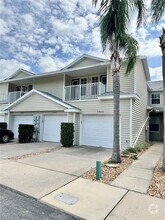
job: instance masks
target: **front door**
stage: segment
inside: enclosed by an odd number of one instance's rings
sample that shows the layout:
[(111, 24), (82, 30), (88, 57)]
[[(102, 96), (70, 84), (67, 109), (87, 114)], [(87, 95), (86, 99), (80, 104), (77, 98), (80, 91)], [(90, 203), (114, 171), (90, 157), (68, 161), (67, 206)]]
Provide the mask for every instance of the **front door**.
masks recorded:
[(149, 129), (149, 140), (152, 141), (163, 141), (164, 126), (163, 123), (163, 113), (152, 113), (150, 114)]

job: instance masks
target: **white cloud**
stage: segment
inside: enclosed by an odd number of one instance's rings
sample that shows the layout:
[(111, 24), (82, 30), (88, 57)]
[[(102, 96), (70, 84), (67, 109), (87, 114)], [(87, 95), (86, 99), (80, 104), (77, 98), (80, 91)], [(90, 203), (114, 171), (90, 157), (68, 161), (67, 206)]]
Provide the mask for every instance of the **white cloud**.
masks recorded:
[(0, 19), (0, 36), (3, 35), (7, 34), (10, 30), (8, 26), (7, 22), (3, 21), (5, 20)]
[(23, 13), (22, 18), (24, 21), (27, 29), (28, 26), (28, 29), (30, 25), (30, 28), (34, 27), (35, 23), (34, 24), (34, 19), (32, 15), (33, 14), (24, 14)]
[(1, 59), (0, 62), (0, 80), (3, 79), (7, 78), (15, 72), (20, 68), (30, 71), (31, 71), (31, 69), (28, 65), (21, 63), (16, 60), (12, 59), (13, 60), (9, 60)]
[(157, 67), (153, 68), (149, 67), (149, 68), (151, 79), (152, 80), (162, 80), (162, 66)]
[[(36, 70), (39, 66), (42, 71), (51, 71), (57, 69), (59, 69), (65, 65), (67, 61), (73, 60), (84, 53), (88, 53), (94, 55), (103, 57), (107, 56), (109, 59), (109, 52), (105, 56), (102, 52), (102, 47), (100, 41), (100, 30), (98, 21), (97, 12), (99, 5), (98, 4), (96, 9), (92, 4), (92, 0), (75, 1), (75, 0), (64, 1), (60, 0), (24, 0), (23, 5), (21, 1), (5, 0), (0, 0), (0, 32), (1, 36), (0, 41), (0, 60), (14, 60), (19, 63), (31, 63), (31, 68), (35, 67)], [(141, 27), (137, 32), (136, 27), (136, 13), (131, 13), (131, 24), (128, 25), (129, 33), (132, 33), (139, 42), (140, 46), (140, 55), (147, 55), (149, 58), (161, 56), (161, 51), (159, 45), (159, 37), (161, 32), (161, 28), (164, 23), (165, 16), (158, 25), (151, 25), (151, 23), (147, 23), (145, 27)], [(147, 8), (149, 5), (151, 0), (146, 0)], [(150, 17), (148, 19), (149, 22)]]
[(38, 60), (38, 67), (40, 68), (41, 72), (45, 72), (54, 71), (60, 69), (65, 66), (64, 62), (61, 60), (57, 58), (54, 58), (50, 56), (46, 56), (41, 58)]
[(139, 40), (140, 46), (139, 54), (141, 55), (144, 55), (148, 57), (156, 57), (161, 56), (161, 50), (159, 46), (159, 39), (155, 38), (153, 39), (149, 39), (145, 41), (146, 40), (140, 41)]

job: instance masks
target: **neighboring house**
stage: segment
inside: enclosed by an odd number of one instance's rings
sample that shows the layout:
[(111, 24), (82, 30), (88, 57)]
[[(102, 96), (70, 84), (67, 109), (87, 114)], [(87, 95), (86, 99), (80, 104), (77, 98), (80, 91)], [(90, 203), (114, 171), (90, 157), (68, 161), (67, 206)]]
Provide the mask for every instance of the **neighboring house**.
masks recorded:
[(163, 119), (163, 107), (164, 109), (163, 100), (163, 81), (150, 81), (149, 83), (148, 81), (149, 99), (149, 104), (151, 107), (150, 113), (149, 128), (149, 139), (152, 141), (163, 141), (164, 128)]
[[(74, 144), (79, 145), (85, 145), (98, 146), (112, 148), (113, 144), (113, 107), (112, 78), (109, 60), (87, 55), (83, 55), (72, 63), (61, 70), (36, 75), (20, 69), (9, 78), (0, 82), (0, 121), (7, 121), (9, 128), (13, 130), (17, 139), (18, 135), (18, 125), (23, 123), (30, 124), (34, 124), (39, 133), (38, 139), (41, 141), (49, 141), (60, 142), (60, 126), (61, 122), (74, 122), (75, 132)], [(121, 84), (120, 105), (120, 140), (122, 148), (135, 145), (146, 140), (148, 136), (148, 126), (147, 125), (152, 104), (149, 108), (148, 98), (152, 89), (154, 82), (150, 82), (150, 76), (146, 57), (139, 56), (133, 70), (129, 75), (125, 75), (126, 64), (124, 63), (121, 69), (120, 80)], [(150, 124), (151, 130), (156, 129)]]

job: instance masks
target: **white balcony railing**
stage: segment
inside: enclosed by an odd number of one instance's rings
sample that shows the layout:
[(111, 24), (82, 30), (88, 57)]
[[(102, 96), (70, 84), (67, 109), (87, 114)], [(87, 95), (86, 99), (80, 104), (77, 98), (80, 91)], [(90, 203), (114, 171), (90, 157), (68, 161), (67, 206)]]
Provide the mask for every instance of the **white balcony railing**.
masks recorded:
[(26, 93), (27, 92), (17, 91), (15, 92), (10, 92), (6, 94), (0, 94), (0, 103), (3, 104), (10, 104), (17, 100), (18, 99)]
[(79, 100), (92, 99), (97, 99), (99, 95), (103, 94), (105, 92), (105, 88), (106, 88), (104, 84), (100, 82), (96, 83), (84, 84), (79, 85), (67, 86), (65, 88), (65, 101)]

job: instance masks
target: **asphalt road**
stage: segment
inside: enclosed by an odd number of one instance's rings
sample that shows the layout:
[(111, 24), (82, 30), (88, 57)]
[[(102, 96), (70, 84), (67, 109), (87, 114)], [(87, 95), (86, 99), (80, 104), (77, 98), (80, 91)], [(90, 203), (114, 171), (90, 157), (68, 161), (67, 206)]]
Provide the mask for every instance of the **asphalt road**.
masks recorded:
[(65, 213), (59, 210), (42, 203), (35, 199), (30, 197), (11, 189), (4, 187), (3, 188), (0, 184), (0, 220), (76, 220), (80, 219)]

